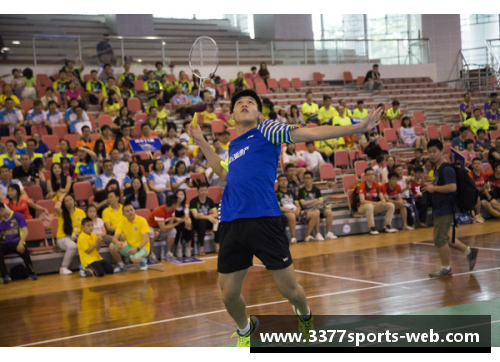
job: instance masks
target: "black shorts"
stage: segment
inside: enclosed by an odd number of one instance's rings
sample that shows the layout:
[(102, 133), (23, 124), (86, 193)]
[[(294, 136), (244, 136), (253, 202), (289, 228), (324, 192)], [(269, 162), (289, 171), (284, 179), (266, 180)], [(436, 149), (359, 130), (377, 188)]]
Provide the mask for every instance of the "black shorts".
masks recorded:
[(479, 193), (480, 200), (484, 200), (489, 201), (491, 200), (488, 200), (487, 196), (483, 193)]
[(292, 259), (289, 248), (289, 245), (282, 216), (275, 217), (266, 217), (246, 219), (237, 219), (230, 222), (224, 222), (219, 225), (220, 239), (220, 246), (218, 258), (218, 272), (226, 274), (246, 269), (253, 265), (253, 257), (254, 255), (261, 260), (268, 270), (279, 270), (284, 269), (292, 264)]

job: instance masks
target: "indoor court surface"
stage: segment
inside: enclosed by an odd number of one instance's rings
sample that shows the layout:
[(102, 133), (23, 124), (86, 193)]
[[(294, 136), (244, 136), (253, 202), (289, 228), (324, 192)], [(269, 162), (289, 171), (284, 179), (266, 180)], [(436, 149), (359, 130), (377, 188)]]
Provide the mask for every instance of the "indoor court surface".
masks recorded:
[[(77, 272), (69, 276), (43, 275), (35, 282), (27, 280), (0, 286), (0, 308), (3, 314), (0, 336), (4, 346), (235, 346), (236, 340), (230, 338), (236, 327), (225, 310), (217, 283), (216, 254), (204, 256), (204, 263), (180, 266), (164, 261), (157, 267), (166, 271), (149, 270), (145, 272), (137, 269), (102, 278), (80, 278)], [(300, 243), (291, 246), (298, 281), (304, 288), (314, 315), (320, 315), (465, 314), (492, 314), (492, 346), (500, 346), (500, 222), (488, 221), (482, 225), (465, 225), (458, 228), (457, 235), (465, 244), (480, 248), (476, 269), (470, 273), (463, 254), (452, 250), (452, 270), (454, 274), (451, 278), (429, 279), (427, 275), (439, 265), (437, 249), (431, 244), (433, 228), (374, 236), (358, 235), (321, 242)], [(255, 265), (249, 270), (243, 289), (243, 294), (250, 314), (268, 314), (272, 315), (293, 314), (291, 306), (278, 292), (270, 273), (255, 259)]]

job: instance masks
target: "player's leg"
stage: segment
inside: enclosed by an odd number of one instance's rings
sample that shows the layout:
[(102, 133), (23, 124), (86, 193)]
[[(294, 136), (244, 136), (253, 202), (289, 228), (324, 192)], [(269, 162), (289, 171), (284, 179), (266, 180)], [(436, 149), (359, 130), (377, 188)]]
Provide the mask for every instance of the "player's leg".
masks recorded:
[(437, 270), (429, 275), (430, 278), (437, 277), (443, 277), (452, 275), (451, 271), (450, 258), (450, 247), (449, 245), (450, 237), (448, 234), (450, 230), (453, 219), (453, 215), (446, 215), (444, 216), (440, 216), (434, 217), (434, 227), (433, 238), (435, 246), (438, 248), (438, 252), (440, 257), (441, 265)]
[(310, 309), (307, 304), (307, 300), (303, 289), (301, 285), (297, 283), (294, 270), (293, 264), (284, 269), (278, 270), (271, 270), (271, 274), (272, 274), (279, 292), (283, 295), (283, 297), (287, 298), (293, 306), (297, 307), (297, 308), (301, 316), (308, 316), (310, 313)]
[(226, 307), (226, 309), (237, 325), (239, 330), (242, 331), (248, 326), (248, 317), (247, 317), (245, 300), (241, 294), (242, 285), (248, 269), (241, 270), (231, 273), (219, 273), (219, 277), (218, 281), (221, 289), (223, 301)]

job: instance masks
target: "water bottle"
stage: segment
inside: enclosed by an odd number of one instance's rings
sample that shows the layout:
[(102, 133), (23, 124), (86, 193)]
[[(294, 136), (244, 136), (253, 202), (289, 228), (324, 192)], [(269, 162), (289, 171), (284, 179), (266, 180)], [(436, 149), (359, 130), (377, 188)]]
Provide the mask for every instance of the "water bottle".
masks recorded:
[(161, 259), (164, 260), (165, 260), (165, 248), (163, 245), (161, 248)]

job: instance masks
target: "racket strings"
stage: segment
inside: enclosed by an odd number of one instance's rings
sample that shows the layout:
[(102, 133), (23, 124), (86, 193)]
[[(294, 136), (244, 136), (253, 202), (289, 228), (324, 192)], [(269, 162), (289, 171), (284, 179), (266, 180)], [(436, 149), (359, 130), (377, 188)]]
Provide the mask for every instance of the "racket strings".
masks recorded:
[(190, 66), (194, 74), (199, 78), (203, 78), (205, 79), (210, 78), (211, 75), (214, 74), (218, 66), (219, 59), (218, 54), (218, 49), (217, 45), (214, 40), (208, 37), (201, 37), (196, 40), (192, 46), (190, 54)]

